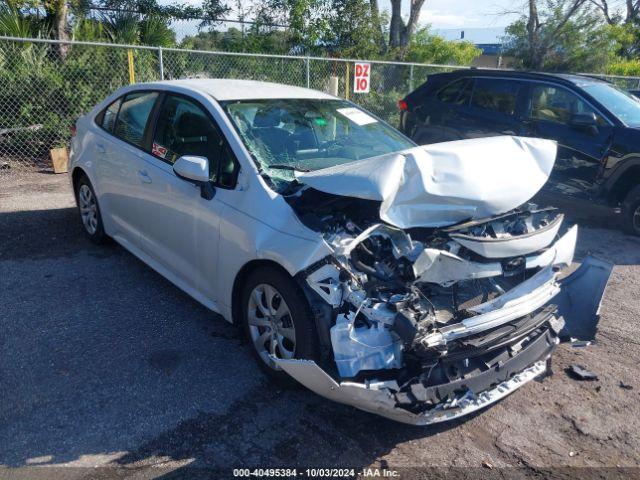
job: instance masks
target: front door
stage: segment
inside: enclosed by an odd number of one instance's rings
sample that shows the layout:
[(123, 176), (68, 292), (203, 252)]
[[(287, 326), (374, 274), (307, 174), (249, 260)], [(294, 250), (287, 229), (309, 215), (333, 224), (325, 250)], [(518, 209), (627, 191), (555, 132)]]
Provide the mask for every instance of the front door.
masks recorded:
[[(588, 198), (592, 195), (595, 181), (601, 166), (603, 157), (608, 147), (613, 129), (609, 122), (574, 92), (564, 87), (540, 83), (534, 83), (530, 85), (528, 120), (531, 129), (529, 135), (558, 141), (558, 155), (548, 185), (551, 190), (582, 198)], [(588, 127), (575, 124), (574, 120), (578, 116), (595, 115), (595, 125)]]
[(143, 186), (144, 199), (142, 203), (140, 236), (143, 250), (177, 277), (178, 283), (182, 283), (189, 289), (210, 298), (215, 290), (214, 282), (217, 265), (220, 214), (225, 205), (215, 197), (210, 200), (201, 197), (200, 187), (176, 176), (171, 167), (180, 156), (187, 155), (202, 156), (208, 158), (212, 183), (218, 187), (219, 166), (226, 153), (222, 138), (212, 118), (196, 100), (181, 95), (167, 94), (160, 108), (152, 139), (150, 152), (144, 155), (146, 182)]

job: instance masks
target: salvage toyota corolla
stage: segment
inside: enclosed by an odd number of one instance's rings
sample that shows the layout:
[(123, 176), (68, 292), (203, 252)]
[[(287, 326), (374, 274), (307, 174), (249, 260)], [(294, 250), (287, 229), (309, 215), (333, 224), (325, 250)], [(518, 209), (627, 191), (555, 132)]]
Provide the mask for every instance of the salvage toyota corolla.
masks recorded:
[(317, 91), (276, 84), (235, 80), (184, 80), (134, 85), (120, 89), (77, 122), (69, 169), (82, 223), (90, 239), (99, 243), (111, 237), (205, 306), (243, 325), (261, 367), (276, 377), (294, 379), (324, 397), (410, 424), (429, 424), (459, 417), (497, 401), (546, 370), (547, 362), (567, 324), (588, 321), (597, 314), (611, 266), (589, 257), (569, 277), (563, 271), (572, 264), (578, 227), (565, 228), (562, 213), (530, 202), (547, 180), (556, 156), (556, 143), (539, 139), (503, 137), (459, 141), (419, 147), (387, 124), (349, 102)]

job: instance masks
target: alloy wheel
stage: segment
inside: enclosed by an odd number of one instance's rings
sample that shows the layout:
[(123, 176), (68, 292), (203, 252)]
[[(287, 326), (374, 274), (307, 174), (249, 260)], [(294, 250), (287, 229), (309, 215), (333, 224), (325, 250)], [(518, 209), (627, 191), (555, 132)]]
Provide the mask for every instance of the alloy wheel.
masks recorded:
[(78, 202), (82, 221), (86, 230), (90, 235), (94, 235), (98, 228), (98, 212), (96, 200), (90, 188), (87, 184), (82, 184), (78, 192)]
[(272, 369), (280, 370), (271, 359), (271, 355), (283, 359), (290, 359), (294, 357), (295, 351), (295, 332), (291, 312), (280, 292), (272, 286), (267, 284), (259, 284), (252, 291), (248, 299), (247, 318), (250, 335), (255, 349), (262, 360)]

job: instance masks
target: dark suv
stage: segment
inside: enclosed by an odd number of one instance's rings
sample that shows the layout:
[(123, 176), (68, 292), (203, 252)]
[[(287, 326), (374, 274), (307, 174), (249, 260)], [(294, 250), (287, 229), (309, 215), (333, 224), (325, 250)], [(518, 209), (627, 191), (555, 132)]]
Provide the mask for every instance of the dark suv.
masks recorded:
[(640, 100), (607, 82), (584, 76), (471, 69), (431, 75), (426, 82), (399, 102), (401, 113), (401, 130), (420, 144), (504, 134), (539, 137), (556, 140), (559, 146), (558, 155), (547, 189), (618, 208), (624, 215), (626, 229), (640, 236)]

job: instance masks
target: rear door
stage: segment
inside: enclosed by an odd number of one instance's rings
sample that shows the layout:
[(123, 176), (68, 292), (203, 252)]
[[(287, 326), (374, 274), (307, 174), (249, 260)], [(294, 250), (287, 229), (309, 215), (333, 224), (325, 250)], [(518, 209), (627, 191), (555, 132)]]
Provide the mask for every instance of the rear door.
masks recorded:
[(466, 126), (466, 138), (475, 138), (499, 135), (520, 135), (523, 131), (523, 126), (518, 114), (518, 108), (524, 93), (524, 82), (515, 79), (484, 77), (477, 77), (474, 83), (469, 106), (465, 113), (464, 122)]
[[(607, 150), (613, 131), (612, 125), (593, 107), (575, 92), (563, 86), (538, 82), (531, 82), (528, 91), (528, 107), (526, 115), (529, 126), (529, 135), (558, 141), (558, 156), (548, 186), (557, 191), (579, 197), (588, 197), (592, 195), (594, 184), (602, 163), (602, 159)], [(577, 114), (593, 114), (596, 118), (596, 125), (593, 129), (572, 125), (572, 117)]]
[(100, 118), (102, 131), (95, 144), (97, 163), (96, 168), (102, 205), (109, 233), (119, 240), (134, 246), (139, 246), (138, 238), (140, 202), (140, 160), (144, 138), (151, 112), (158, 97), (157, 92), (137, 91), (125, 95), (111, 104)]
[(466, 138), (467, 125), (465, 115), (468, 108), (473, 82), (473, 78), (460, 78), (443, 87), (435, 93), (416, 100), (417, 104), (413, 109), (412, 115), (417, 125), (410, 134), (413, 140), (420, 144), (427, 144), (461, 139)]

